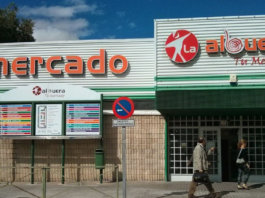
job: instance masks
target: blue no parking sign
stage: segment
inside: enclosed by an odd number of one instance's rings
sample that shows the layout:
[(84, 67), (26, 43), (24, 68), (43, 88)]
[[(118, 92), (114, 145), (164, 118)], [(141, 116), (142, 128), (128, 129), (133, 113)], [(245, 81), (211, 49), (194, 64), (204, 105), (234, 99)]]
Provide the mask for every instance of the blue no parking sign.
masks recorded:
[(134, 111), (134, 104), (132, 100), (130, 98), (126, 97), (120, 97), (114, 101), (112, 109), (113, 109), (114, 115), (118, 118), (122, 119), (126, 119), (132, 116), (132, 115)]

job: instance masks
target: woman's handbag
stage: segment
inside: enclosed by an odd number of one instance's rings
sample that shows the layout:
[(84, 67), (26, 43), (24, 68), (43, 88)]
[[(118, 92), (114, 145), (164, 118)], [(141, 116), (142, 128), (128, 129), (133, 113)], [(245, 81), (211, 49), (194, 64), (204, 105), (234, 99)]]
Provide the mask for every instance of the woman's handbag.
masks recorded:
[(208, 183), (209, 179), (209, 175), (206, 173), (201, 173), (197, 172), (193, 174), (193, 181), (195, 182), (204, 183)]
[(245, 162), (245, 160), (243, 158), (239, 159), (239, 157), (242, 151), (242, 148), (237, 158), (236, 163), (239, 164), (244, 164)]

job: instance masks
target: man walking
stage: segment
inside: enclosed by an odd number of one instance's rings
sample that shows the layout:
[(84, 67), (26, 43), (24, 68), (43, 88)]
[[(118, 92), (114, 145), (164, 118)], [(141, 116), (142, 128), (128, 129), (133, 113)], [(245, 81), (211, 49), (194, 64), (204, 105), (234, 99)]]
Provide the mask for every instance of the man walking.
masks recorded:
[[(204, 138), (202, 137), (200, 137), (198, 141), (198, 143), (193, 152), (193, 166), (194, 172), (199, 173), (197, 172), (209, 174), (208, 173), (208, 166), (207, 155), (204, 149), (206, 142)], [(209, 180), (205, 183), (204, 184), (210, 193), (210, 196), (208, 197), (215, 198), (221, 197), (221, 194), (216, 192), (215, 191), (213, 188), (211, 182), (210, 184), (210, 180)], [(194, 181), (193, 177), (189, 187), (189, 189), (188, 198), (195, 198), (194, 194), (196, 190), (197, 184), (197, 182), (194, 182)], [(208, 154), (210, 154), (214, 151), (214, 147), (212, 147), (208, 152)]]

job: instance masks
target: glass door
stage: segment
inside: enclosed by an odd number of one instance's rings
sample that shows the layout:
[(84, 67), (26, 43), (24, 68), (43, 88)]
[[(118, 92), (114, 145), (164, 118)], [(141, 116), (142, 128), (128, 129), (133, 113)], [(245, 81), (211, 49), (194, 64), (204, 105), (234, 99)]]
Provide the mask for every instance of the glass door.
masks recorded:
[(213, 147), (215, 148), (215, 151), (211, 154), (207, 156), (208, 162), (210, 163), (209, 168), (209, 172), (210, 180), (219, 182), (222, 180), (221, 161), (221, 146), (220, 129), (218, 128), (201, 128), (200, 131), (200, 137), (204, 137), (206, 140), (206, 151), (208, 154), (208, 150)]

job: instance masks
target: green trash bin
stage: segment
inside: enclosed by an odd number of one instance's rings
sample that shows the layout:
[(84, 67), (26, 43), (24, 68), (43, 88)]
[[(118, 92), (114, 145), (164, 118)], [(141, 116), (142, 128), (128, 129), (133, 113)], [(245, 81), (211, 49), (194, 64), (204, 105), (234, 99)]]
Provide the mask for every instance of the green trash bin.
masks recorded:
[(95, 165), (96, 169), (104, 169), (104, 164), (105, 166), (104, 159), (104, 153), (103, 149), (96, 149), (95, 152)]

